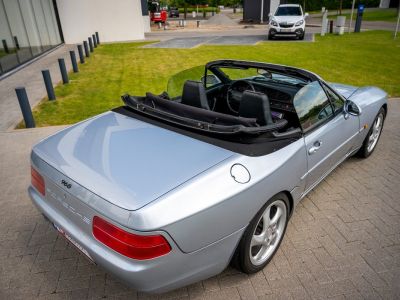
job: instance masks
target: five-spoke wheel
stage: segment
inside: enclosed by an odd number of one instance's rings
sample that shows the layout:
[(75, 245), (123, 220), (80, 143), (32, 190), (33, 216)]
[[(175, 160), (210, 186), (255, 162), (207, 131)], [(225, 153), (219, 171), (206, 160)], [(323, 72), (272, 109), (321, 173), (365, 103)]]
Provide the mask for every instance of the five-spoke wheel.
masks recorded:
[(289, 202), (286, 194), (281, 193), (271, 198), (264, 206), (263, 206), (250, 223), (246, 229), (236, 251), (235, 255), (233, 259), (233, 264), (244, 272), (249, 273), (259, 272), (272, 258), (278, 249), (284, 235), (286, 229), (289, 213)]
[(256, 227), (253, 234), (250, 245), (250, 260), (255, 265), (261, 265), (269, 258), (276, 248), (282, 238), (286, 222), (286, 204), (281, 200), (276, 200), (269, 205), (265, 210)]
[(379, 139), (382, 131), (385, 118), (386, 111), (382, 108), (381, 108), (376, 117), (365, 139), (361, 148), (360, 149), (357, 153), (358, 156), (366, 158), (367, 157), (371, 155), (375, 149)]

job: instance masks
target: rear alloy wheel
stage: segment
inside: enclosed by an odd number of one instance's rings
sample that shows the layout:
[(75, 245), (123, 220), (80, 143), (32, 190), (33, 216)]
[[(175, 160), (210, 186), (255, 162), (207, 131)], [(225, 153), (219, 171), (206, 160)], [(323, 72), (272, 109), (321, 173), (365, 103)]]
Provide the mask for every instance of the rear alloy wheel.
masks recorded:
[(256, 215), (247, 228), (242, 238), (236, 251), (234, 264), (245, 273), (254, 273), (259, 271), (264, 268), (266, 264), (270, 261), (278, 249), (284, 235), (286, 229), (288, 218), (288, 199), (286, 195), (282, 193), (277, 195), (270, 199)]
[(369, 157), (373, 152), (375, 149), (381, 135), (385, 118), (385, 109), (381, 108), (372, 125), (364, 141), (362, 146), (358, 152), (357, 153), (358, 156), (365, 158)]

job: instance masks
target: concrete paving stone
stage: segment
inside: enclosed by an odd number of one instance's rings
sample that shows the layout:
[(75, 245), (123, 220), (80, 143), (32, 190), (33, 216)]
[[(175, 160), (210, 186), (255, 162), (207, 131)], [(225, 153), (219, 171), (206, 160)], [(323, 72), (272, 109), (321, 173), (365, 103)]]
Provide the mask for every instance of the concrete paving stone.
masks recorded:
[(257, 295), (255, 296), (261, 296), (263, 295), (272, 293), (272, 290), (266, 278), (265, 277), (263, 272), (258, 272), (260, 273), (253, 274), (249, 276), (250, 281), (255, 294)]
[(64, 278), (66, 279), (59, 278), (56, 291), (58, 292), (62, 292), (78, 290), (84, 289), (86, 290), (89, 288), (90, 278), (84, 277), (73, 277), (71, 278)]
[(240, 299), (245, 300), (251, 300), (256, 299), (258, 298), (255, 291), (252, 286), (250, 282), (246, 283), (246, 284), (238, 286), (237, 289), (239, 293), (240, 297)]

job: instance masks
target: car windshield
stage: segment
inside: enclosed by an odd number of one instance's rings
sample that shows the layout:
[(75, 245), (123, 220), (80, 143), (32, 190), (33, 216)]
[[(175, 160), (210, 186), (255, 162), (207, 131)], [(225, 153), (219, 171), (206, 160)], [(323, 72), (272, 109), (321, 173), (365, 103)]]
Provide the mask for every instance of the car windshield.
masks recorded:
[(267, 70), (255, 68), (238, 68), (222, 67), (218, 69), (229, 79), (234, 81), (236, 80), (245, 79), (255, 81), (260, 81), (273, 82), (292, 85), (303, 84), (306, 82), (298, 78), (297, 78), (282, 74), (273, 72)]
[[(224, 77), (228, 81), (247, 80), (261, 82), (271, 82), (290, 85), (298, 85), (302, 86), (308, 83), (307, 81), (300, 78), (267, 70), (251, 67), (247, 68), (229, 67), (223, 67), (216, 68), (215, 74), (209, 70), (207, 70), (207, 77), (206, 88), (210, 88), (223, 82), (223, 78), (217, 78), (220, 77)], [(167, 86), (167, 92), (169, 97), (173, 99), (181, 96), (182, 94), (184, 83), (188, 80), (203, 82), (205, 77), (205, 70), (204, 65), (201, 65), (184, 70), (170, 77)]]
[(303, 15), (301, 13), (300, 7), (286, 6), (287, 7), (283, 6), (285, 7), (278, 7), (277, 12), (276, 10), (275, 16), (299, 16)]
[(173, 99), (182, 95), (183, 88), (184, 84), (187, 80), (197, 81), (201, 81), (205, 73), (205, 70), (204, 65), (201, 65), (184, 70), (170, 77), (170, 78), (167, 85), (167, 92), (170, 98)]

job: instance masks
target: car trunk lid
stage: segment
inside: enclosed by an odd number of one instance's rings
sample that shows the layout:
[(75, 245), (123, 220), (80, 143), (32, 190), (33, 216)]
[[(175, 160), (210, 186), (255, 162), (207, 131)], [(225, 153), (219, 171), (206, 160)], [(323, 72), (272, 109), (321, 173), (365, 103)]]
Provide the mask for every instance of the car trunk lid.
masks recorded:
[(108, 112), (99, 116), (80, 123), (61, 131), (37, 144), (33, 150), (39, 157), (58, 170), (87, 189), (115, 205), (128, 210), (137, 210), (188, 180), (233, 155), (231, 151), (140, 121), (136, 119), (112, 112)]

